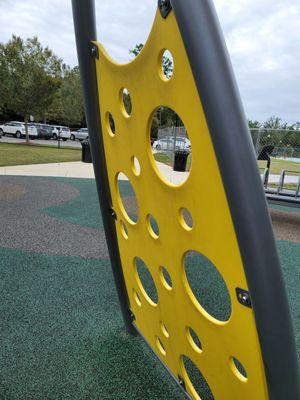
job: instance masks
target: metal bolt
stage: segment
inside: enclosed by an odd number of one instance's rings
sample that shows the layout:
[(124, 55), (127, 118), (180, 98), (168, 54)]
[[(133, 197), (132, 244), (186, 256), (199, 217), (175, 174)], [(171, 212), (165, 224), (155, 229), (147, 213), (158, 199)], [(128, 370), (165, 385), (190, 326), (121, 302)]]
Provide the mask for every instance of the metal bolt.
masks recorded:
[(160, 10), (161, 14), (163, 18), (166, 18), (169, 13), (170, 12), (172, 8), (170, 0), (159, 0), (158, 2), (158, 6)]
[(132, 321), (132, 322), (136, 320), (134, 313), (130, 310), (130, 317)]
[(178, 376), (178, 382), (181, 387), (185, 390), (186, 386), (185, 388), (185, 383), (183, 378), (179, 375)]
[(240, 303), (247, 307), (252, 308), (252, 304), (250, 294), (249, 292), (245, 290), (240, 288), (236, 288), (236, 292), (238, 300)]
[(96, 58), (100, 57), (98, 55), (98, 49), (96, 45), (94, 44), (92, 44), (91, 49), (91, 56), (95, 58)]
[(113, 218), (117, 220), (117, 215), (114, 209), (111, 209), (111, 215)]

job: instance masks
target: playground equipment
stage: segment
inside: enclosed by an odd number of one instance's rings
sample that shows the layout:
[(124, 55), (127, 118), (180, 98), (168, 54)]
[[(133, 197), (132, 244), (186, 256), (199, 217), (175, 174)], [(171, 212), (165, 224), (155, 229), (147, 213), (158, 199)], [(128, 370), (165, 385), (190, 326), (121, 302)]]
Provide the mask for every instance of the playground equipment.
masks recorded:
[[(128, 64), (120, 65), (113, 62), (96, 39), (94, 4), (92, 0), (73, 0), (73, 11), (78, 54), (85, 99), (86, 114), (97, 186), (111, 262), (127, 332), (140, 334), (185, 393), (190, 399), (245, 400), (279, 400), (300, 398), (296, 353), (287, 300), (271, 225), (249, 133), (223, 39), (212, 3), (207, 0), (160, 0), (150, 36), (140, 55)], [(177, 186), (167, 183), (161, 176), (153, 158), (149, 137), (151, 121), (154, 111), (162, 105), (170, 107), (177, 112), (187, 128), (193, 149), (192, 167), (188, 178), (184, 184)], [(197, 299), (185, 269), (185, 259), (191, 251), (198, 252), (214, 265), (226, 284), (231, 306), (228, 318), (223, 321), (210, 314)], [(117, 181), (120, 172), (126, 174), (134, 188), (139, 208), (136, 222), (127, 213), (119, 193)], [(185, 364), (188, 358), (201, 373), (206, 382), (207, 392), (198, 393)], [(165, 77), (161, 68), (162, 55), (167, 48), (174, 58), (174, 72), (171, 78)], [(155, 285), (157, 298), (151, 297), (139, 274), (141, 259)], [(133, 109), (128, 113), (123, 102), (123, 88), (130, 92)], [(160, 231), (156, 233), (150, 223), (151, 214), (155, 218)], [(183, 210), (187, 210), (193, 221), (192, 225), (185, 219)], [(201, 341), (201, 347), (197, 344), (191, 332), (195, 332)], [(135, 167), (137, 159), (140, 169)]]
[[(300, 175), (299, 171), (287, 170), (282, 170), (280, 176), (277, 187), (273, 187), (269, 185), (269, 181), (271, 166), (271, 156), (274, 146), (267, 145), (263, 147), (258, 157), (258, 161), (259, 160), (267, 161), (267, 165), (263, 172), (262, 176), (262, 180), (264, 185), (267, 200), (271, 203), (287, 206), (296, 207), (300, 207)], [(295, 188), (291, 188), (286, 185), (286, 178), (293, 178)], [(287, 182), (288, 186), (291, 183)]]

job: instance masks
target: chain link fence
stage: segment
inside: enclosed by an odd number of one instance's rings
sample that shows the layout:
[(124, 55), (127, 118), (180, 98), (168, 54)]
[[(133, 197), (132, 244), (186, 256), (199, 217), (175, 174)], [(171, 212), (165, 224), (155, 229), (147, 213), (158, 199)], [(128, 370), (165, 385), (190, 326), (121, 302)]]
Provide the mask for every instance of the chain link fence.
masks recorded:
[[(271, 158), (270, 168), (268, 172), (270, 177), (270, 184), (276, 184), (279, 180), (280, 175), (281, 177), (283, 170), (287, 180), (291, 179), (291, 184), (295, 184), (300, 174), (300, 129), (278, 129), (256, 128), (250, 130), (253, 143), (257, 157), (268, 145), (268, 152)], [(174, 151), (183, 149), (187, 150), (187, 144), (190, 145), (189, 139), (184, 126), (177, 127), (173, 126), (158, 129), (158, 138), (155, 144), (154, 151), (165, 153), (171, 164), (174, 159)], [(258, 166), (262, 175), (264, 174), (267, 165), (265, 160), (258, 160)], [(192, 149), (190, 146), (189, 150), (192, 154)]]
[[(272, 157), (300, 163), (300, 130), (274, 129), (256, 128), (258, 129), (250, 129), (251, 135), (257, 156), (265, 146), (273, 146)], [(160, 148), (160, 151), (167, 152), (173, 152), (178, 149), (183, 149), (185, 142), (188, 138), (186, 130), (184, 126), (178, 127), (172, 126), (174, 127), (158, 128), (158, 139), (157, 143)]]
[(187, 160), (187, 170), (191, 169), (190, 168), (191, 162), (191, 152), (192, 152), (190, 140), (189, 140), (185, 126), (170, 126), (172, 127), (158, 128), (157, 140), (154, 145), (154, 150), (160, 153), (163, 153), (166, 161), (171, 167), (174, 163), (174, 159), (175, 151), (180, 150), (184, 150), (190, 153)]
[(287, 161), (296, 162), (300, 163), (300, 130), (274, 129), (270, 129), (260, 128), (258, 129), (250, 129), (251, 135), (256, 152), (257, 156), (261, 152), (264, 146), (272, 146), (273, 148), (271, 155), (271, 157), (278, 159), (282, 159)]
[(159, 128), (158, 131), (157, 150), (169, 153), (174, 153), (175, 150), (180, 150), (185, 148), (185, 145), (187, 138), (188, 140), (186, 130), (184, 126), (177, 127), (173, 126), (174, 127)]
[(299, 199), (300, 185), (300, 130), (290, 129), (270, 129), (261, 128), (257, 129), (250, 129), (251, 135), (258, 160), (258, 165), (265, 188), (266, 192), (279, 195), (292, 196)]

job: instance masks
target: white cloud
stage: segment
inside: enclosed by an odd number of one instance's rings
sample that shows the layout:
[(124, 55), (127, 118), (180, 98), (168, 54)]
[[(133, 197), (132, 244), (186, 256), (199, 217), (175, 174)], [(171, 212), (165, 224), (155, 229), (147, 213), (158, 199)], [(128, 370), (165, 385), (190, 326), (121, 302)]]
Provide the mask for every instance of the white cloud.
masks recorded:
[[(277, 114), (289, 121), (300, 121), (300, 71), (298, 64), (300, 57), (300, 31), (299, 27), (300, 13), (300, 0), (216, 0), (216, 6), (232, 60), (247, 115), (250, 118), (263, 120), (272, 114)], [(42, 0), (38, 2), (31, 0), (0, 0), (0, 42), (7, 41), (13, 33), (26, 37), (38, 35), (42, 43), (49, 46), (59, 56), (72, 65), (77, 64), (71, 8), (71, 0)], [(140, 42), (145, 42), (151, 27), (157, 4), (156, 0), (144, 0), (140, 2), (129, 0), (96, 0), (98, 35), (112, 57), (119, 61), (129, 61), (128, 49)]]

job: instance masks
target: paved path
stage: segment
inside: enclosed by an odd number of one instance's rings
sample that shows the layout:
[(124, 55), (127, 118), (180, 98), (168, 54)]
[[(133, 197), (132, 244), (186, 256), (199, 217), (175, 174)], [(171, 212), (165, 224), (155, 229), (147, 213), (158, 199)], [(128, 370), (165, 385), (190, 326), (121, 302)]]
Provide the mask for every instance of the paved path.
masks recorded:
[[(287, 184), (297, 184), (299, 180), (299, 177), (295, 175), (290, 175), (286, 174), (285, 176), (284, 183)], [(269, 183), (278, 183), (280, 178), (280, 175), (273, 175), (273, 174), (269, 176)]]
[[(34, 144), (36, 144), (48, 146), (58, 147), (58, 141), (50, 139), (50, 140), (35, 139), (33, 140), (29, 140)], [(27, 141), (24, 139), (18, 139), (14, 137), (8, 136), (2, 136), (0, 140), (0, 143), (9, 143), (9, 144), (14, 143), (21, 144), (19, 143), (24, 143)], [(68, 141), (61, 141), (60, 144), (61, 147), (68, 147), (81, 148), (81, 143), (78, 141), (66, 140)]]
[[(74, 162), (54, 163), (46, 164), (24, 165), (18, 166), (0, 167), (0, 175), (9, 175), (32, 176), (70, 177), (71, 178), (94, 178), (94, 173), (92, 164), (84, 163), (80, 162)], [(189, 172), (179, 172), (173, 171), (173, 169), (165, 164), (156, 161), (157, 167), (166, 180), (176, 185), (183, 183), (187, 178)], [(287, 176), (285, 178), (285, 183), (298, 183), (298, 176)], [(269, 183), (278, 183), (280, 176), (271, 174), (269, 178)], [(126, 179), (124, 176), (120, 179)]]
[(84, 178), (94, 178), (94, 173), (93, 169), (92, 164), (83, 163), (79, 161), (80, 162), (74, 162), (54, 163), (44, 164), (24, 165), (16, 166), (0, 167), (0, 175), (9, 175), (30, 176), (61, 177)]
[[(65, 177), (76, 178), (94, 178), (93, 164), (85, 163), (78, 161), (80, 162), (71, 162), (57, 163), (45, 164), (25, 165), (4, 167), (0, 167), (0, 175), (8, 175), (31, 176)], [(170, 167), (157, 161), (157, 167), (166, 180), (174, 184), (178, 185), (184, 182), (187, 178), (189, 172), (176, 172)], [(124, 175), (121, 179), (126, 179)]]

